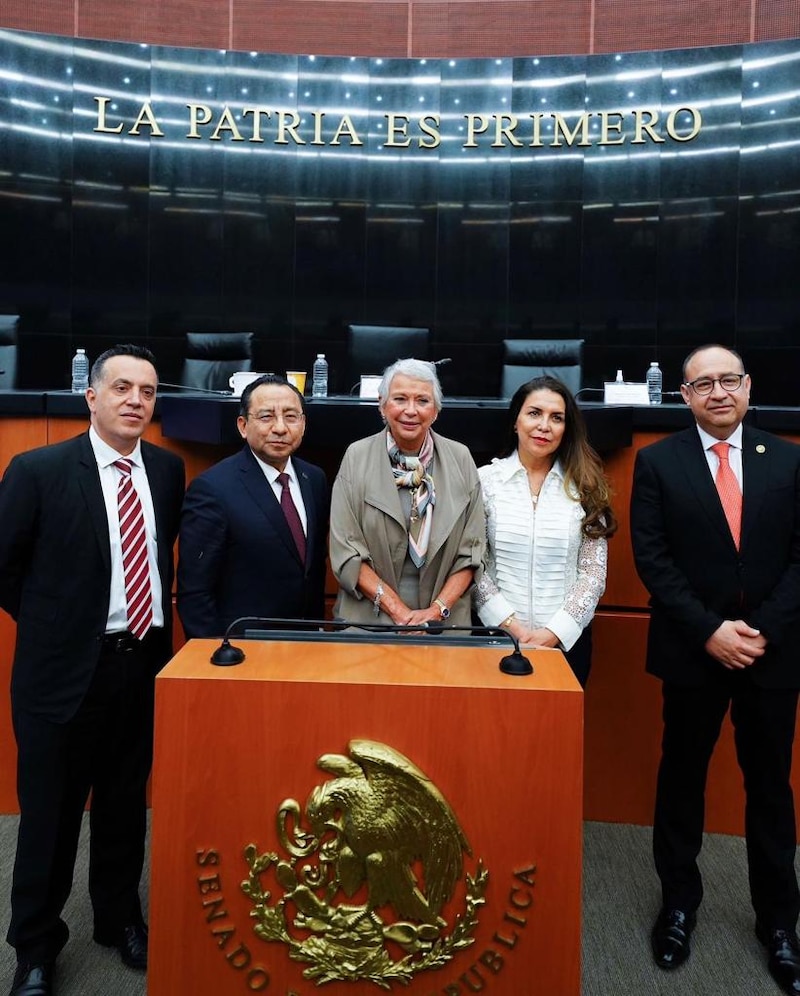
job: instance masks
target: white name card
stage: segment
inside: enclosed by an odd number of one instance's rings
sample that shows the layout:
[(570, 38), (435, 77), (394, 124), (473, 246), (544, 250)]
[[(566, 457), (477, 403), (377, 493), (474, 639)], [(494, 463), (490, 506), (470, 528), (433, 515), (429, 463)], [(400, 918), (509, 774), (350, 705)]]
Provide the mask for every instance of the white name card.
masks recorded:
[(359, 398), (373, 400), (378, 398), (378, 389), (382, 379), (382, 375), (361, 375), (359, 389)]
[(649, 405), (648, 387), (646, 383), (624, 382), (605, 382), (604, 387), (604, 403), (608, 405)]

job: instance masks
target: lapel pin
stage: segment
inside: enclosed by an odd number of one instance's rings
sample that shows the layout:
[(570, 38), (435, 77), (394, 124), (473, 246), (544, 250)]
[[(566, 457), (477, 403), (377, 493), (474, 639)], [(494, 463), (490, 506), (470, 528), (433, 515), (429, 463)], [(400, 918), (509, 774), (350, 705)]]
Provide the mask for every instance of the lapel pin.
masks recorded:
[(762, 444), (758, 444), (755, 448), (757, 453), (760, 454), (764, 454), (766, 451), (766, 447)]

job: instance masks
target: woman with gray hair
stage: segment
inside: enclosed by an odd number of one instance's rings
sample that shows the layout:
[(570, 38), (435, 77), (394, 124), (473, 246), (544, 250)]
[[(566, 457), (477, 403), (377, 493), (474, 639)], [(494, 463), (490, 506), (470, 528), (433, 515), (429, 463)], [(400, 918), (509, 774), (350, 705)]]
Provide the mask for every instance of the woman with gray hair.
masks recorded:
[(330, 561), (340, 587), (334, 615), (354, 623), (392, 623), (400, 625), (470, 625), (470, 590), (476, 571), (482, 567), (485, 533), (480, 485), (474, 461), (465, 445), (435, 434), (431, 428), (442, 406), (442, 392), (434, 365), (417, 359), (400, 359), (385, 370), (379, 389), (379, 409), (386, 427), (374, 435), (353, 443), (346, 452), (333, 487), (330, 530)]

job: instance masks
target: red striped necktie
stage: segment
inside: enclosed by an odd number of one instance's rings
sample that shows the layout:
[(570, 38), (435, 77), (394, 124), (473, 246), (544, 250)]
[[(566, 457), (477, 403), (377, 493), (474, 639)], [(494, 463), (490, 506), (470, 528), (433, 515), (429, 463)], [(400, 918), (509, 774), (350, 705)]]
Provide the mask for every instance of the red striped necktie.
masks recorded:
[(138, 639), (143, 639), (153, 623), (153, 608), (145, 522), (141, 501), (132, 481), (132, 462), (127, 459), (119, 459), (113, 463), (120, 472), (118, 487), (118, 508), (127, 610), (128, 628), (131, 634)]

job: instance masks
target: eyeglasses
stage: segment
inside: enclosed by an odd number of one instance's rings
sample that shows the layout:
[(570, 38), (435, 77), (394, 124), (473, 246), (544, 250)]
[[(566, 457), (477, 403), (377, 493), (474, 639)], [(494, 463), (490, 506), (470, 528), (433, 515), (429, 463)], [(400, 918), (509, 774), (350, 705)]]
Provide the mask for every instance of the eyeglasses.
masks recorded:
[(282, 420), (285, 425), (290, 428), (294, 427), (301, 423), (304, 417), (303, 413), (294, 411), (291, 411), (283, 413), (265, 412), (254, 414), (249, 413), (248, 417), (258, 422), (265, 427), (269, 427)]
[(724, 391), (731, 393), (737, 391), (741, 387), (745, 374), (726, 374), (718, 378), (701, 377), (691, 382), (685, 382), (684, 386), (691, 388), (698, 396), (705, 396), (711, 394), (714, 389), (714, 385), (718, 383)]

